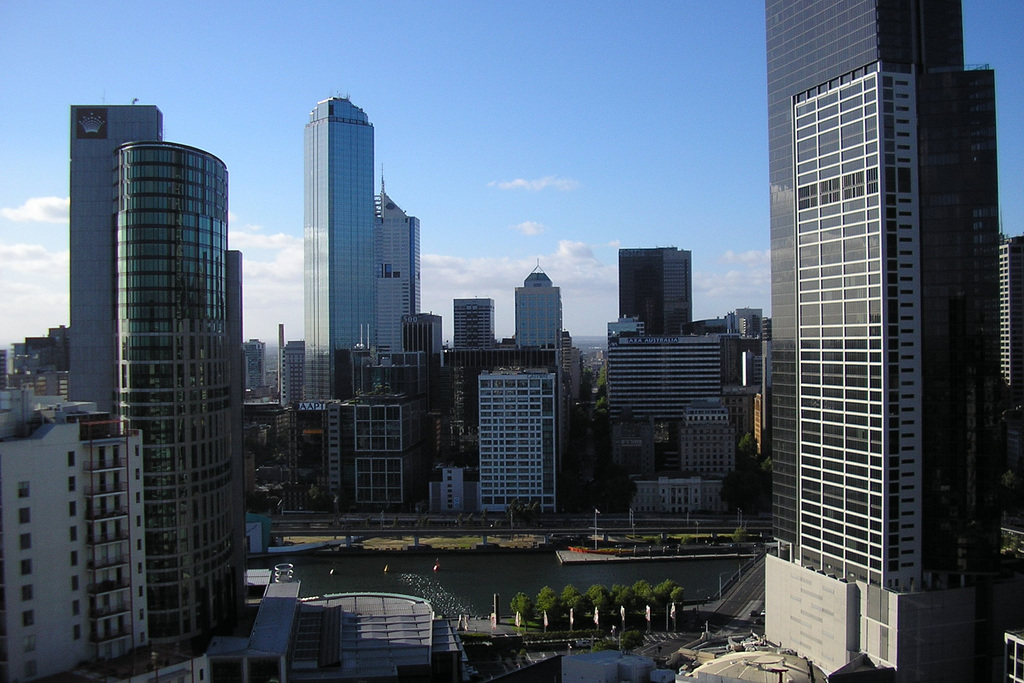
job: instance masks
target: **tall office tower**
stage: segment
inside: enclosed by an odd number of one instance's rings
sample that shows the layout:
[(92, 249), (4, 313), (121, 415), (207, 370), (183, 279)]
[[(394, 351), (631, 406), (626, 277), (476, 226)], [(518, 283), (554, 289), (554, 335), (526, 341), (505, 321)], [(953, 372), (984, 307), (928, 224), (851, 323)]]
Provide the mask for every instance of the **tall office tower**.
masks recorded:
[(518, 347), (552, 348), (561, 349), (562, 315), (560, 288), (554, 287), (551, 280), (538, 266), (524, 281), (524, 286), (515, 288), (515, 340)]
[(266, 386), (266, 343), (257, 339), (251, 339), (241, 344), (245, 360), (245, 388), (250, 390)]
[(25, 681), (68, 673), (81, 663), (112, 659), (147, 645), (145, 552), (142, 503), (136, 503), (143, 481), (134, 475), (142, 469), (141, 434), (107, 413), (95, 413), (95, 404), (33, 395), (32, 390), (0, 391), (0, 485), (3, 508), (0, 542), (0, 583), (4, 587), (5, 607), (0, 613), (4, 647), (0, 663), (0, 681)]
[(624, 317), (636, 317), (643, 323), (648, 335), (679, 335), (682, 324), (692, 321), (691, 252), (673, 247), (619, 249), (619, 316)]
[[(157, 140), (123, 141), (138, 133), (159, 138), (159, 111), (152, 106), (135, 115), (132, 107), (72, 107), (71, 149), (72, 319), (78, 327), (72, 334), (72, 380), (77, 392), (96, 391), (99, 410), (107, 403), (143, 435), (141, 476), (146, 523), (147, 616), (151, 640), (171, 643), (203, 635), (234, 617), (243, 575), (241, 496), (241, 254), (227, 250), (227, 171), (222, 161), (202, 150)], [(109, 284), (111, 310), (88, 302), (89, 296), (106, 302)], [(83, 358), (99, 367), (111, 359), (102, 372), (82, 365)], [(154, 125), (127, 125), (140, 119)], [(98, 251), (91, 242), (110, 246)], [(111, 146), (114, 134), (122, 144)]]
[(554, 512), (556, 508), (556, 467), (559, 460), (557, 450), (558, 383), (556, 373), (539, 370), (511, 371), (503, 370), (479, 374), (479, 406), (480, 504), (484, 510), (504, 512), (514, 500), (525, 504), (537, 502), (542, 512)]
[(285, 344), (282, 355), (281, 406), (287, 406), (303, 401), (303, 392), (305, 373), (305, 341), (299, 341), (290, 341)]
[(737, 330), (743, 337), (758, 338), (761, 336), (761, 322), (763, 315), (762, 309), (758, 308), (738, 308), (732, 313), (735, 315), (737, 323)]
[(320, 102), (315, 107), (305, 128), (304, 253), (304, 287), (306, 366), (305, 400), (320, 400), (334, 397), (335, 352), (371, 344), (375, 321), (374, 224), (375, 209), (373, 187), (373, 127), (365, 113), (345, 98), (334, 97)]
[(877, 664), (896, 667), (896, 680), (983, 680), (992, 650), (985, 626), (1000, 543), (995, 485), (999, 463), (998, 242), (994, 74), (985, 68), (965, 70), (959, 0), (820, 0), (766, 0), (772, 267), (774, 527), (782, 547), (767, 563), (767, 636), (834, 671), (863, 652)]
[(1024, 400), (1024, 235), (1006, 239), (1000, 246), (1000, 288), (1001, 362), (1003, 381), (1007, 385), (1012, 406), (1020, 406)]
[(129, 105), (125, 106), (73, 107), (70, 149), (70, 316), (73, 339), (70, 350), (71, 400), (95, 401), (100, 410), (111, 411), (117, 392), (116, 346), (112, 336), (117, 316), (117, 271), (116, 232), (112, 226), (112, 216), (117, 209), (112, 205), (114, 151), (123, 143), (138, 140), (158, 141), (162, 139), (162, 112), (153, 105)]
[(382, 179), (380, 195), (376, 197), (376, 217), (374, 229), (375, 270), (376, 280), (376, 322), (374, 339), (377, 349), (382, 352), (402, 351), (402, 316), (419, 313), (420, 295), (420, 223), (418, 218), (408, 215), (391, 200), (385, 192)]
[(453, 343), (453, 349), (489, 349), (495, 347), (494, 315), (494, 300), (489, 298), (463, 298), (454, 300), (453, 323), (454, 328)]

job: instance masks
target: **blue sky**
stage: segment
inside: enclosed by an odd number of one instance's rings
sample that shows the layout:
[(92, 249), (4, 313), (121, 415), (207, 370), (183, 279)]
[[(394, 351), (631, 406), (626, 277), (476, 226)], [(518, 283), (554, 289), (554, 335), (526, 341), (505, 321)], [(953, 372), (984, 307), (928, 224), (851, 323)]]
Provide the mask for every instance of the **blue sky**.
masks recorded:
[[(513, 333), (513, 292), (538, 262), (562, 291), (565, 326), (573, 335), (598, 335), (617, 314), (617, 247), (675, 246), (693, 251), (695, 317), (716, 317), (738, 307), (769, 307), (768, 212), (763, 4), (754, 0), (566, 3), (534, 2), (163, 2), (36, 2), (9, 0), (0, 9), (0, 345), (44, 333), (47, 327), (67, 323), (67, 222), (69, 105), (155, 103), (164, 113), (165, 139), (204, 148), (224, 159), (230, 171), (231, 245), (244, 255), (245, 336), (276, 340), (276, 326), (283, 321), (289, 340), (302, 337), (302, 133), (312, 105), (330, 95), (349, 95), (375, 125), (377, 174), (383, 165), (388, 195), (422, 222), (423, 309), (444, 315), (448, 339), (453, 297), (494, 297), (499, 337)], [(1002, 215), (1006, 234), (1024, 233), (1024, 4), (1016, 0), (964, 1), (966, 62), (990, 64), (997, 72)]]

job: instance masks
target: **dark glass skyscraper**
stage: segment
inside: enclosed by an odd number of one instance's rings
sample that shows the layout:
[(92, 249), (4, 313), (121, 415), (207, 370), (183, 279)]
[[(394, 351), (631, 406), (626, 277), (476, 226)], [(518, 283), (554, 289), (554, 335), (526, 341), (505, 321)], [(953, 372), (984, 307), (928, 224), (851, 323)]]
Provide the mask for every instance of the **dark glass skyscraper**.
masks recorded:
[(644, 323), (645, 333), (649, 335), (676, 335), (680, 333), (681, 326), (692, 321), (691, 252), (671, 247), (619, 250), (619, 316), (624, 317), (636, 317)]
[[(121, 107), (72, 107), (71, 156), (71, 268), (72, 278), (71, 383), (76, 400), (93, 400), (127, 419), (131, 428), (142, 431), (142, 469), (130, 475), (142, 481), (144, 514), (125, 523), (145, 526), (145, 547), (133, 547), (131, 565), (144, 561), (147, 608), (138, 618), (147, 620), (150, 640), (171, 644), (206, 635), (235, 617), (244, 574), (241, 474), (241, 255), (227, 249), (227, 170), (218, 158), (199, 149), (161, 141), (161, 114), (155, 106)], [(112, 520), (126, 513), (109, 507), (105, 499), (125, 490), (112, 470), (92, 492), (103, 511), (90, 528), (103, 555), (115, 559), (123, 533)], [(102, 584), (89, 585), (89, 610), (101, 612), (114, 607)]]
[[(960, 2), (953, 0), (768, 0), (766, 4), (772, 262), (774, 519), (781, 550), (768, 564), (768, 636), (835, 670), (862, 651), (880, 664), (896, 666), (899, 680), (971, 680), (987, 646), (971, 628), (956, 637), (955, 619), (973, 620), (998, 554), (998, 514), (994, 493), (999, 461), (999, 364), (997, 179), (993, 72), (983, 68), (964, 69)], [(969, 650), (953, 659), (947, 646), (923, 629), (941, 624)]]
[(336, 351), (372, 344), (375, 322), (374, 225), (375, 205), (373, 186), (373, 127), (366, 114), (347, 99), (335, 97), (319, 102), (312, 111), (305, 132), (304, 254), (306, 373), (305, 400), (320, 400), (334, 397)]

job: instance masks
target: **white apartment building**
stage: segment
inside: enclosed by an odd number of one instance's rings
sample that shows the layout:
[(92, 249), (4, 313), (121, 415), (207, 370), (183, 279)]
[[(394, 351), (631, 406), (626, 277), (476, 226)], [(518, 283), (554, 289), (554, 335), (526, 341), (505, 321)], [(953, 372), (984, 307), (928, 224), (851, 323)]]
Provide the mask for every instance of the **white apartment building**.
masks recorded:
[(146, 585), (142, 487), (141, 435), (121, 421), (96, 412), (94, 403), (68, 403), (57, 397), (38, 397), (27, 391), (0, 391), (0, 522), (2, 530), (0, 583), (7, 604), (0, 616), (6, 658), (0, 665), (0, 680), (27, 681), (68, 671), (82, 663), (115, 658), (147, 643)]
[(478, 378), (479, 403), (480, 507), (487, 511), (503, 512), (515, 499), (524, 504), (538, 502), (542, 512), (554, 512), (556, 508), (557, 420), (558, 387), (556, 373), (540, 370), (483, 372)]

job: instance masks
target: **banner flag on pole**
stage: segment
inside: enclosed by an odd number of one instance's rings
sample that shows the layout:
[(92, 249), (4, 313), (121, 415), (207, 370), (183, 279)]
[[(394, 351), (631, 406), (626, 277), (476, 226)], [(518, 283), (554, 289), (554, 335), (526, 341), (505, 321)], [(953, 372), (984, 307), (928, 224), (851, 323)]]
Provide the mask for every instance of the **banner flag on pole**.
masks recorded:
[(595, 607), (594, 612), (594, 617), (593, 617), (595, 625), (599, 627), (600, 624), (599, 619), (599, 611), (597, 607)]
[(626, 611), (624, 605), (620, 607), (620, 615), (622, 620), (625, 620), (626, 615)]
[(520, 612), (516, 611), (515, 624), (518, 629), (521, 625), (521, 616)]
[(647, 622), (650, 623), (651, 621), (651, 609), (650, 605), (647, 605), (645, 611), (645, 617)]
[(497, 614), (496, 612), (492, 612), (490, 622), (491, 620), (491, 629), (493, 630), (496, 628), (497, 624)]
[(547, 611), (545, 610), (543, 614), (543, 624), (545, 629), (547, 628), (549, 624)]
[(572, 630), (574, 623), (574, 608), (570, 608), (569, 613), (569, 620), (570, 630)]

